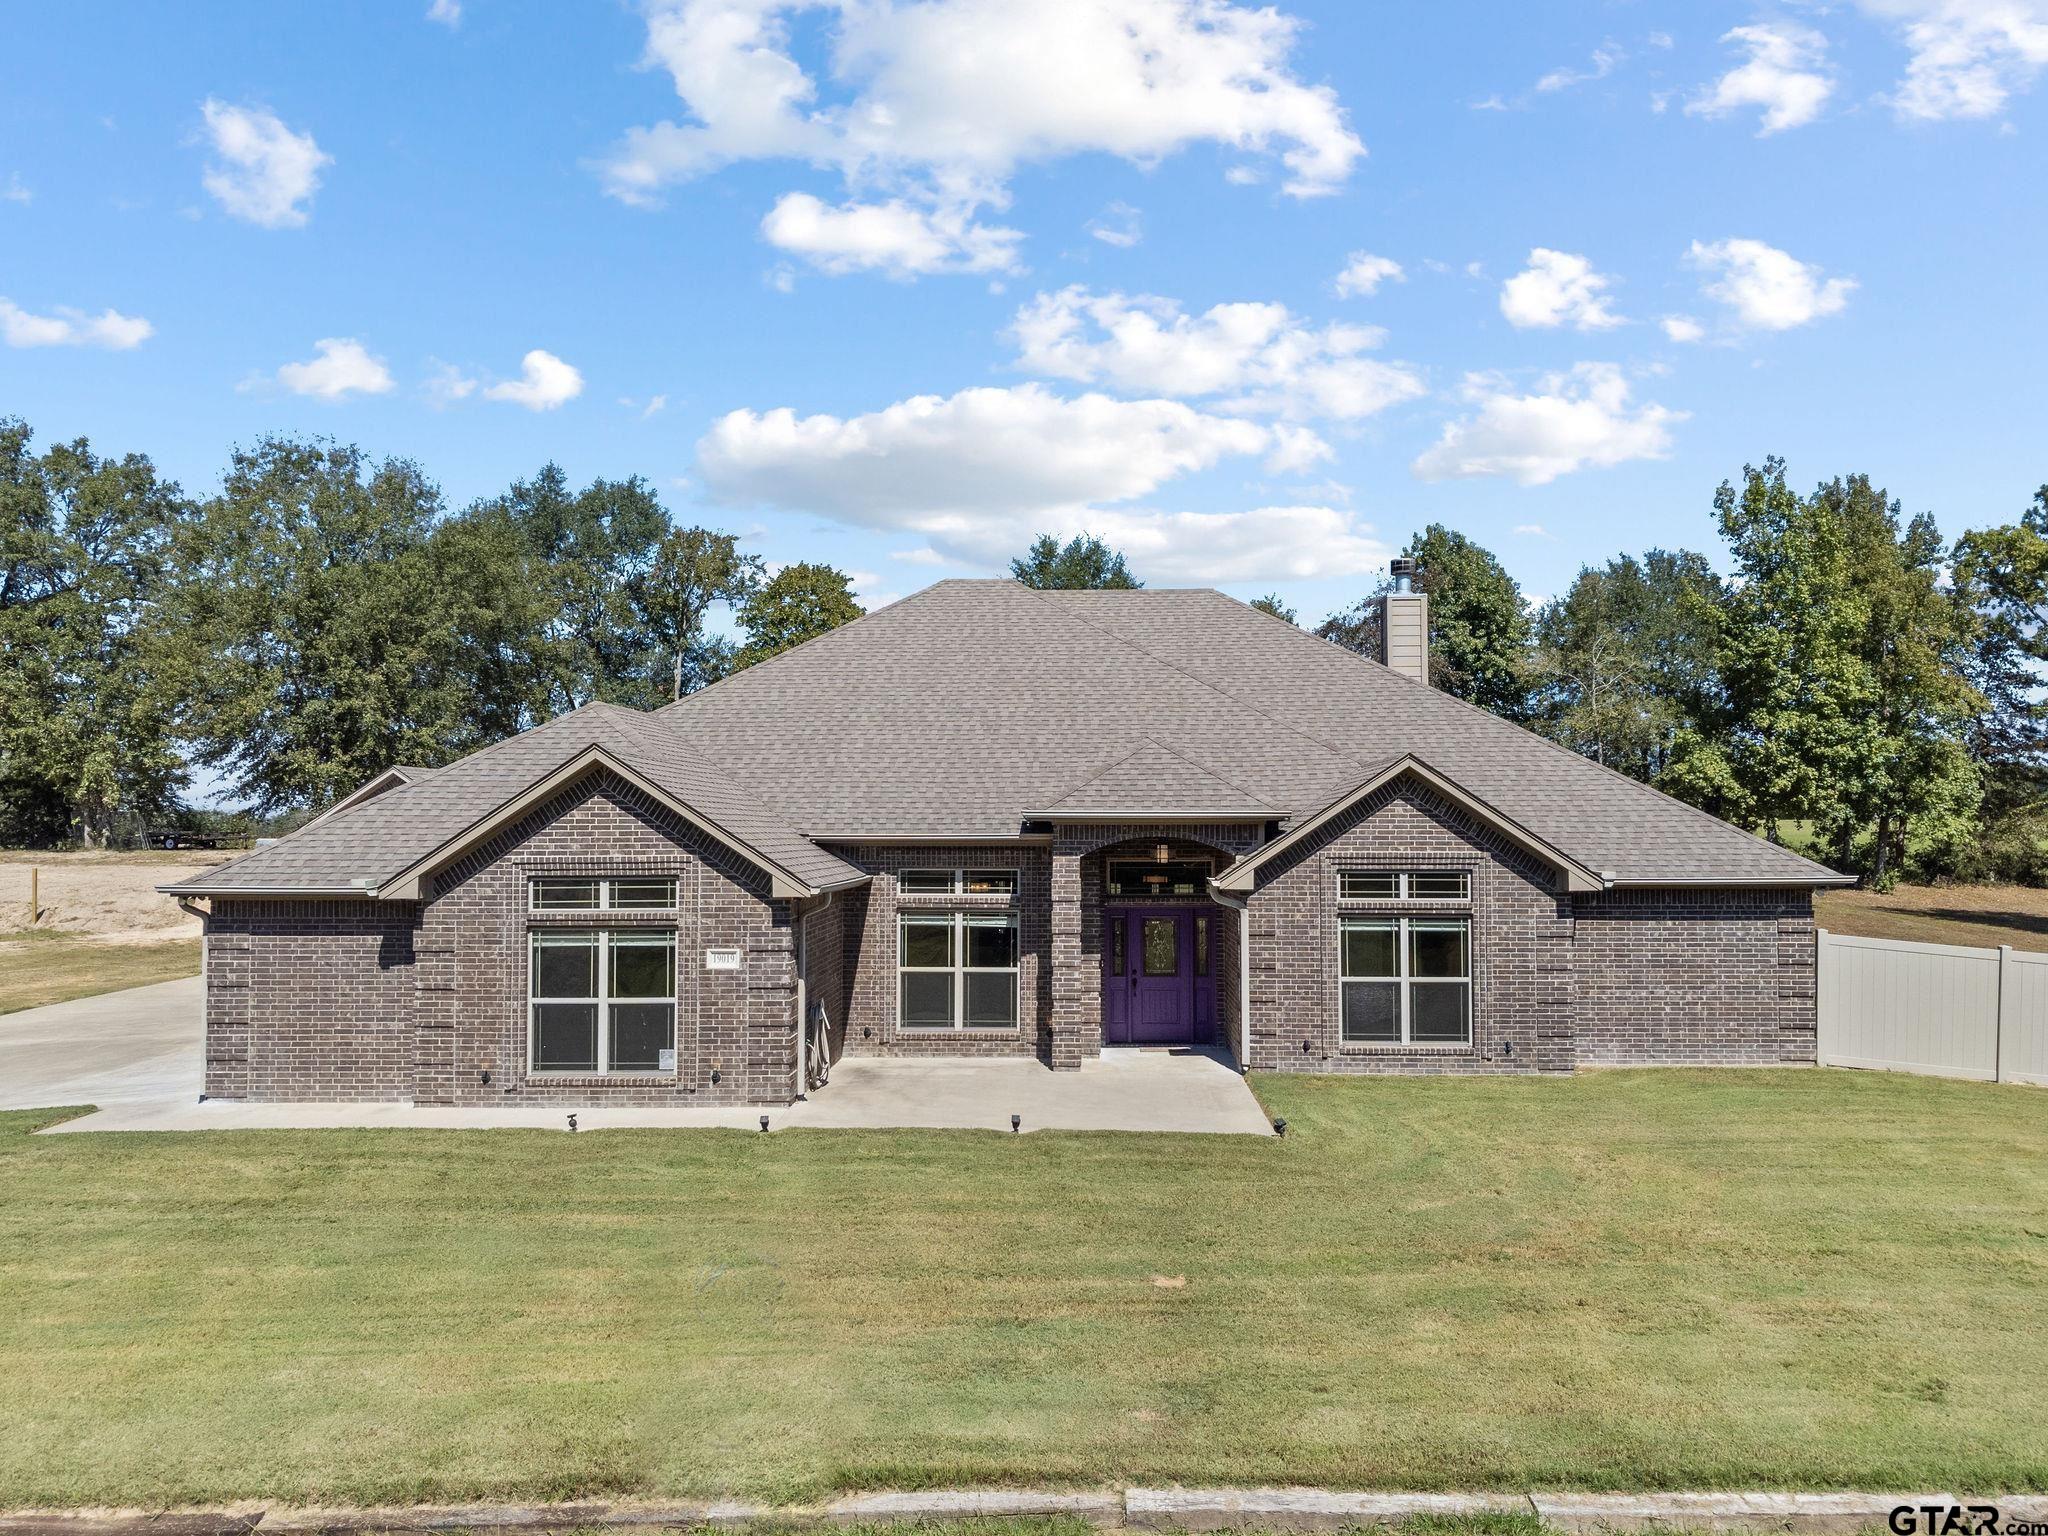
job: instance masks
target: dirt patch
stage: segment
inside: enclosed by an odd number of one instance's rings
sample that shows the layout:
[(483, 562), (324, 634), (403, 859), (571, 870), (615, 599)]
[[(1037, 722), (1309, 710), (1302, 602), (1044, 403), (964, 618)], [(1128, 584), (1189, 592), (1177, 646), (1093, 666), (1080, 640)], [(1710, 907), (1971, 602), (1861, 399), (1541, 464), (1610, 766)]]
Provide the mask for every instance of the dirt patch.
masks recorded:
[[(0, 850), (0, 935), (13, 936), (25, 928), (116, 942), (141, 943), (198, 938), (201, 925), (182, 911), (173, 899), (155, 891), (155, 885), (181, 879), (234, 857), (232, 852), (183, 851), (170, 853), (135, 852), (63, 853)], [(38, 893), (39, 913), (31, 926), (29, 909), (31, 870), (39, 870)]]
[(2048, 891), (2018, 886), (1900, 886), (1891, 891), (1838, 890), (1819, 893), (1815, 902), (1816, 922), (1831, 931), (1864, 937), (1987, 947), (2008, 944), (2022, 950), (2048, 951)]

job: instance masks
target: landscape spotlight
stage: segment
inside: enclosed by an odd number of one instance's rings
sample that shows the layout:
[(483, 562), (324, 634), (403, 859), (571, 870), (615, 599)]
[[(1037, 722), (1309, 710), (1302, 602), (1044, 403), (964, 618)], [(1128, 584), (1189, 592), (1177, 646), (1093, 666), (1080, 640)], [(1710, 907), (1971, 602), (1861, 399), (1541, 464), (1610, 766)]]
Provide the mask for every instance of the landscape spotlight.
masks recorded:
[(769, 1129), (769, 1116), (764, 1114), (759, 1118), (760, 1130), (765, 1134)]
[(576, 1133), (578, 1129), (576, 1113), (570, 1113), (567, 1117), (568, 1130), (572, 1133)]
[(1011, 1128), (1014, 1134), (1019, 1132), (1021, 1127), (1021, 1115), (1013, 1113), (1010, 1118)]
[(1284, 1138), (1287, 1127), (1287, 1122), (1285, 1118), (1276, 1118), (1273, 1123), (1274, 1129), (1277, 1136)]

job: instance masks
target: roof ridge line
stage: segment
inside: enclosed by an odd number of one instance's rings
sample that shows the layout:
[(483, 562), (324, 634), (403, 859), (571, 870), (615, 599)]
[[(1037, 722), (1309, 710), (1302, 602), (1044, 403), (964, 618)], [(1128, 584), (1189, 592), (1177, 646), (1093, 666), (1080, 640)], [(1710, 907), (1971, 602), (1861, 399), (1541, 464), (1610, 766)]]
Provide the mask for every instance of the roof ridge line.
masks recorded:
[(870, 610), (865, 610), (855, 619), (822, 632), (746, 667), (735, 669), (692, 693), (666, 702), (649, 711), (639, 711), (651, 718), (657, 718), (689, 701), (694, 700), (747, 673), (773, 664), (821, 641), (852, 629), (862, 623), (922, 598), (937, 588), (955, 579), (947, 578)]
[(1160, 655), (1138, 642), (1094, 622), (1079, 613), (1061, 609), (1060, 605), (1047, 600), (1037, 590), (1020, 585), (1020, 589), (1042, 602), (1045, 606), (1138, 653), (1214, 693), (1319, 747), (1341, 761), (1349, 761), (1363, 766), (1363, 760), (1293, 723), (1272, 715), (1256, 704), (1244, 699), (1210, 679)]
[[(751, 784), (743, 780), (728, 767), (706, 754), (686, 738), (662, 725), (656, 728), (659, 742), (664, 747), (671, 746), (689, 755), (705, 770), (719, 777), (729, 791), (746, 800), (766, 818), (815, 848), (820, 847), (814, 838), (783, 811), (761, 797)], [(635, 712), (641, 720), (653, 726), (660, 712)], [(677, 793), (674, 798), (689, 804), (684, 795)], [(709, 815), (698, 808), (700, 814)]]
[(1208, 766), (1188, 753), (1147, 733), (1143, 738), (1161, 750), (1245, 795), (1253, 802), (1281, 814), (1287, 814), (1283, 809), (1229, 776)]

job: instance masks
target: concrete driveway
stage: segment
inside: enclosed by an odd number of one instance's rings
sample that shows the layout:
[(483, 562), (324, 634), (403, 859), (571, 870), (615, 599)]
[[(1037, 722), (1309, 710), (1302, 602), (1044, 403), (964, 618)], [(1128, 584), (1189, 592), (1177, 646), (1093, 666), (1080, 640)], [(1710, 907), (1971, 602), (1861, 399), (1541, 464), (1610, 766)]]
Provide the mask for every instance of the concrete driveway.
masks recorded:
[(65, 1105), (195, 1104), (203, 1083), (203, 987), (198, 976), (0, 1015), (0, 1110)]

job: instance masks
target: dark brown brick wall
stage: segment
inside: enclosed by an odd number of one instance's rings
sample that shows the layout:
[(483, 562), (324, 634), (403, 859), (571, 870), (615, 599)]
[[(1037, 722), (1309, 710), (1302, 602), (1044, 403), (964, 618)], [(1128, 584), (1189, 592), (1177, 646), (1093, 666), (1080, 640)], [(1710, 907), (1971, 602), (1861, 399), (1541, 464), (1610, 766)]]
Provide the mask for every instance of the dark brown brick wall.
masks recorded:
[(1812, 1064), (1816, 1058), (1815, 950), (1811, 895), (1808, 891), (1702, 889), (1663, 891), (1611, 891), (1575, 900), (1577, 966), (1579, 978), (1578, 1040), (1580, 1061), (1597, 1064)]
[[(621, 781), (599, 774), (573, 787), (483, 844), (437, 877), (422, 913), (420, 947), (447, 951), (452, 988), (452, 1068), (444, 1079), (420, 1082), (421, 1102), (682, 1104), (787, 1103), (795, 1097), (795, 980), (793, 935), (787, 902), (771, 899), (767, 878), (758, 869)], [(553, 875), (672, 876), (678, 880), (678, 910), (670, 914), (604, 914), (604, 926), (647, 926), (677, 932), (677, 1072), (654, 1078), (527, 1076), (528, 931), (538, 926), (594, 927), (590, 915), (529, 913), (528, 879)], [(740, 949), (741, 970), (707, 971), (703, 952), (715, 947)]]
[(414, 1070), (413, 905), (360, 901), (273, 901), (217, 899), (206, 923), (206, 1028), (204, 1092), (210, 1097), (272, 1101), (393, 1101), (411, 1098)]
[[(844, 963), (847, 988), (845, 1054), (860, 1056), (1045, 1056), (1049, 1049), (1050, 988), (1049, 853), (1042, 845), (979, 846), (835, 845), (831, 851), (875, 876), (864, 890), (841, 894)], [(1016, 1030), (903, 1031), (897, 1027), (897, 922), (899, 911), (913, 908), (944, 910), (1015, 910), (1019, 918), (1019, 1021)], [(1019, 887), (1015, 897), (902, 895), (897, 889), (897, 871), (929, 868), (1016, 869)]]
[[(789, 903), (773, 899), (761, 871), (622, 783), (600, 776), (564, 792), (436, 878), (425, 903), (219, 900), (207, 925), (207, 1094), (270, 1100), (664, 1104), (787, 1103), (796, 1093), (796, 944)], [(1298, 1071), (1446, 1073), (1568, 1071), (1578, 1064), (1778, 1063), (1814, 1060), (1814, 929), (1809, 893), (1712, 890), (1558, 895), (1544, 867), (1424, 787), (1385, 789), (1263, 874), (1250, 902), (1251, 977), (1239, 978), (1235, 912), (1212, 905), (1219, 1033), (1235, 1048), (1239, 985), (1250, 986), (1255, 1068)], [(1071, 1068), (1101, 1050), (1102, 887), (1105, 858), (1166, 840), (1177, 857), (1212, 851), (1220, 863), (1255, 844), (1259, 827), (1168, 827), (1063, 827), (1051, 846), (848, 846), (834, 850), (877, 876), (804, 915), (807, 991), (831, 1013), (837, 1051), (857, 1055), (1032, 1055)], [(592, 918), (528, 913), (527, 880), (535, 874), (675, 876), (680, 888), (676, 913), (609, 916), (678, 932), (678, 1066), (674, 1077), (530, 1079), (525, 1071), (527, 934), (535, 925), (590, 926)], [(1386, 908), (1338, 900), (1340, 867), (1470, 870), (1471, 904), (1406, 910), (1469, 910), (1473, 925), (1475, 1039), (1470, 1047), (1347, 1047), (1340, 1042), (1336, 927), (1343, 912)], [(896, 1029), (896, 917), (905, 906), (1006, 908), (1011, 899), (900, 896), (895, 873), (916, 867), (1004, 867), (1019, 871), (1020, 1023), (1018, 1030), (911, 1034)], [(740, 971), (706, 971), (705, 949), (738, 948)]]
[[(1570, 911), (1546, 868), (1426, 788), (1406, 783), (1381, 790), (1261, 873), (1251, 900), (1253, 1068), (1342, 1073), (1486, 1073), (1572, 1070), (1574, 985)], [(1397, 911), (1468, 914), (1472, 923), (1473, 1039), (1469, 1046), (1344, 1045), (1340, 1039), (1338, 926), (1342, 915)], [(1342, 868), (1469, 871), (1470, 904), (1339, 901), (1338, 873)]]
[[(572, 786), (435, 878), (425, 903), (220, 901), (207, 925), (207, 1090), (209, 1095), (260, 1100), (412, 1100), (423, 1103), (785, 1104), (796, 1096), (795, 960), (789, 903), (772, 899), (762, 872), (624, 783), (602, 774)], [(593, 915), (529, 913), (526, 882), (535, 874), (675, 876), (679, 908), (672, 913), (605, 913), (603, 924), (651, 926), (678, 933), (677, 1071), (670, 1077), (530, 1077), (526, 1071), (528, 932), (537, 926), (590, 927)], [(740, 950), (741, 970), (707, 971), (703, 951), (714, 946)]]

